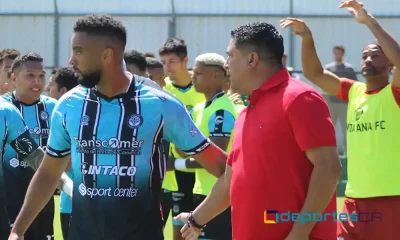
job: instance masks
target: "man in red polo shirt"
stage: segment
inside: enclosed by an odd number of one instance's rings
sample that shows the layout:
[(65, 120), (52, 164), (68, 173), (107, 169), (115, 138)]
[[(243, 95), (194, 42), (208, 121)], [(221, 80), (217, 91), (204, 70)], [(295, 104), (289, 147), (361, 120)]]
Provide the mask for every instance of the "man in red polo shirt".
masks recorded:
[[(250, 105), (241, 113), (236, 122), (233, 143), (224, 176), (220, 178), (205, 201), (191, 213), (184, 213), (176, 218), (187, 223), (181, 230), (184, 239), (197, 239), (200, 228), (213, 218), (222, 212), (231, 204), (232, 216), (233, 240), (252, 240), (256, 239), (271, 240), (336, 239), (336, 222), (330, 214), (336, 212), (336, 200), (335, 191), (341, 169), (336, 148), (335, 132), (327, 105), (322, 98), (313, 88), (298, 80), (292, 79), (282, 64), (282, 56), (284, 52), (283, 38), (273, 25), (263, 22), (257, 22), (238, 27), (231, 32), (231, 39), (227, 52), (228, 56), (227, 63), (232, 85), (243, 94), (250, 94)], [(297, 213), (303, 215), (296, 221), (285, 221), (282, 214), (290, 211), (289, 215), (295, 219)], [(314, 215), (312, 221), (301, 221), (301, 217)], [(274, 214), (263, 214), (267, 211)], [(317, 218), (322, 215), (322, 219)]]

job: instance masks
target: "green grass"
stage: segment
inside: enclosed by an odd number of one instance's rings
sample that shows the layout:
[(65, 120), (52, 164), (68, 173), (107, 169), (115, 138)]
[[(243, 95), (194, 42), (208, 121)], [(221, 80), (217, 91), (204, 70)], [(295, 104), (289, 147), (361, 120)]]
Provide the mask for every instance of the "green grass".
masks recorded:
[[(55, 211), (54, 226), (55, 236), (55, 240), (62, 240), (62, 234), (60, 225), (59, 210), (59, 196), (55, 196), (55, 204), (56, 208)], [(172, 228), (171, 215), (168, 219), (168, 221), (164, 232), (165, 236), (165, 240), (172, 240)], [(341, 212), (344, 198), (342, 197), (338, 197), (337, 200), (337, 212)]]

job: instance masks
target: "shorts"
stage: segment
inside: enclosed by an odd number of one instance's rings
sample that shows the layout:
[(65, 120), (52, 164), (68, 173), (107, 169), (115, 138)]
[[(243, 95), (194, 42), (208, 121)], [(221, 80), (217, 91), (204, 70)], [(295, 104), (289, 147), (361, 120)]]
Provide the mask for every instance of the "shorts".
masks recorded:
[[(231, 213), (231, 209), (230, 207), (227, 209), (222, 213), (206, 224), (206, 226), (201, 233), (199, 239), (227, 240), (232, 240), (232, 232)], [(193, 199), (194, 206), (197, 207), (206, 197), (207, 196), (203, 195), (194, 194)]]
[[(35, 219), (26, 232), (24, 236), (26, 240), (50, 240), (54, 239), (54, 230), (53, 226), (54, 222), (54, 199), (52, 198), (42, 211), (39, 214)], [(10, 221), (12, 216), (16, 216), (20, 210), (20, 208), (12, 208), (9, 211)], [(15, 217), (12, 221), (12, 224), (15, 220)], [(11, 210), (13, 212), (11, 215)]]
[(354, 218), (355, 220), (351, 219), (348, 221), (337, 221), (337, 240), (360, 240), (358, 239), (366, 240), (399, 240), (399, 232), (400, 220), (398, 216), (400, 216), (400, 196), (390, 196), (388, 197), (378, 197), (361, 199), (345, 198), (342, 213), (352, 214), (356, 214), (358, 220)]
[(69, 225), (70, 227), (71, 214), (65, 213), (60, 213), (61, 230), (62, 230), (63, 239), (66, 240), (68, 239)]
[[(193, 199), (193, 189), (195, 181), (195, 173), (191, 173), (179, 171), (175, 171), (176, 179), (178, 186), (178, 191), (172, 193), (172, 204), (173, 202), (172, 210), (172, 214), (174, 217), (178, 215), (183, 212), (189, 212), (194, 210)], [(183, 222), (178, 222), (173, 219), (173, 225), (184, 226)]]
[(172, 207), (172, 192), (164, 189), (162, 193), (161, 194), (160, 200), (161, 204), (161, 209), (162, 217), (164, 221), (164, 227), (169, 217), (169, 213)]

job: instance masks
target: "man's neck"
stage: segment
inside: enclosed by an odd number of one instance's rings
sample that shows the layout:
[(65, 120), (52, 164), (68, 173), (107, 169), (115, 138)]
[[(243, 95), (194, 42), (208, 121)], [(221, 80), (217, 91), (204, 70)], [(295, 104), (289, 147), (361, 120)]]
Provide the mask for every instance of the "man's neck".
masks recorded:
[(335, 64), (338, 65), (343, 65), (343, 61), (342, 60), (336, 61), (335, 59)]
[(191, 82), (191, 76), (189, 72), (187, 71), (186, 71), (180, 75), (175, 78), (177, 79), (173, 79), (175, 85), (181, 86), (183, 87), (189, 85)]
[(16, 92), (14, 94), (16, 99), (20, 102), (25, 104), (30, 105), (34, 103), (39, 99), (33, 99), (28, 97), (27, 94), (23, 94), (18, 91), (14, 91)]
[(280, 67), (262, 67), (264, 68), (260, 68), (251, 78), (252, 80), (253, 81), (249, 82), (249, 87), (247, 91), (242, 94), (245, 94), (250, 95), (253, 91), (259, 88), (275, 74), (281, 70), (283, 69)]
[(382, 89), (383, 88), (388, 85), (389, 82), (387, 78), (381, 77), (377, 77), (373, 78), (366, 78), (366, 83), (367, 91), (370, 92), (371, 92)]
[(121, 71), (116, 71), (116, 72), (105, 74), (103, 74), (99, 83), (97, 86), (97, 90), (107, 97), (113, 97), (126, 92), (128, 87), (129, 87), (130, 81), (129, 81), (132, 76), (130, 75), (125, 74), (125, 72)]
[(206, 93), (204, 93), (206, 100), (206, 102), (210, 102), (217, 94), (223, 91), (222, 89), (215, 89)]

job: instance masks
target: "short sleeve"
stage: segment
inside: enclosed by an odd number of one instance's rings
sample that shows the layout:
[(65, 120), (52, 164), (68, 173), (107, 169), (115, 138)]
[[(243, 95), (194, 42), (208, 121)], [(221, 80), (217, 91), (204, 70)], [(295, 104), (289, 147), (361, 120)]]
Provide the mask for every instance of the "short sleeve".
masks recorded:
[(230, 137), (232, 131), (234, 127), (235, 119), (233, 115), (229, 112), (225, 110), (221, 109), (213, 113), (210, 118), (208, 122), (209, 136), (212, 137)]
[(336, 96), (337, 98), (342, 100), (348, 103), (349, 97), (349, 92), (352, 86), (356, 81), (344, 78), (341, 78), (340, 81), (340, 86), (338, 95)]
[(199, 153), (206, 149), (211, 143), (195, 125), (185, 107), (180, 103), (172, 98), (168, 98), (167, 100), (163, 102), (164, 106), (164, 111), (163, 115), (164, 121), (164, 135), (167, 140), (175, 145), (180, 149), (187, 155), (194, 155)]
[(314, 92), (305, 92), (295, 98), (288, 108), (286, 113), (291, 127), (297, 143), (301, 150), (304, 151), (314, 148), (324, 146), (336, 146), (336, 139), (334, 126), (332, 122), (327, 104), (320, 95)]
[(61, 158), (67, 156), (71, 153), (70, 148), (71, 150), (71, 140), (66, 128), (66, 114), (62, 107), (63, 107), (63, 100), (57, 103), (51, 117), (51, 122), (49, 138), (46, 150), (47, 154), (55, 158)]
[(22, 160), (29, 156), (30, 154), (39, 148), (39, 146), (34, 140), (30, 134), (29, 129), (26, 125), (24, 120), (19, 112), (14, 106), (10, 104), (9, 110), (6, 116), (7, 136), (6, 141), (15, 151)]

